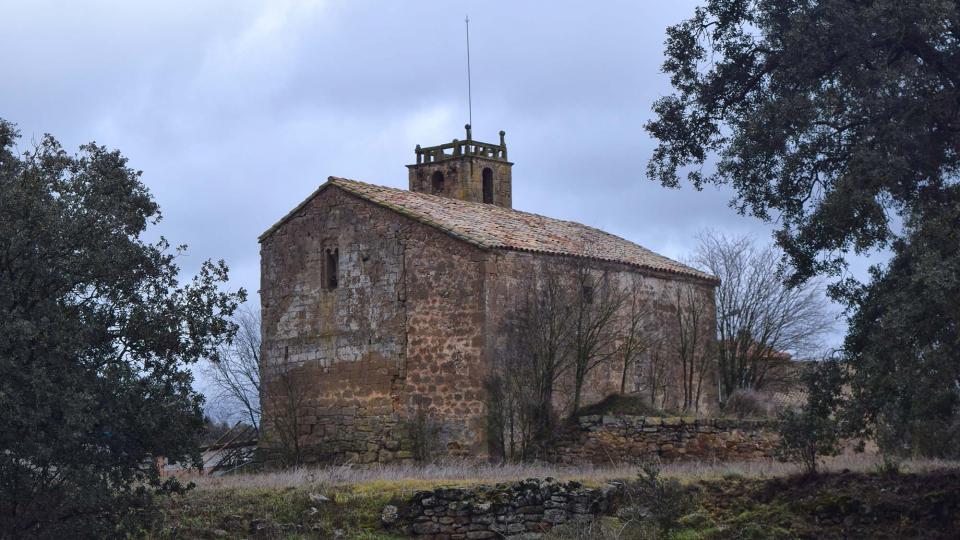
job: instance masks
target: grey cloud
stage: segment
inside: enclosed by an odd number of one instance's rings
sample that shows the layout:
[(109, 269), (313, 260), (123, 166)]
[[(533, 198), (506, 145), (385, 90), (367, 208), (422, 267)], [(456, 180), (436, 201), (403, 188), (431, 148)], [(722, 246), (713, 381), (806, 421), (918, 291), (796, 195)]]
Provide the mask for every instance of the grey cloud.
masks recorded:
[(735, 214), (727, 205), (732, 193), (725, 190), (667, 190), (645, 179), (645, 165), (654, 145), (642, 128), (653, 100), (671, 90), (660, 69), (666, 27), (690, 15), (697, 2), (487, 2), (483, 3), (356, 1), (317, 2), (216, 0), (201, 2), (25, 2), (4, 4), (5, 33), (0, 34), (0, 69), (9, 78), (0, 88), (0, 116), (18, 123), (27, 138), (51, 131), (69, 148), (92, 139), (124, 151), (160, 202), (165, 218), (159, 231), (176, 243), (189, 243), (191, 254), (180, 263), (190, 273), (204, 258), (225, 258), (232, 268), (235, 285), (256, 292), (259, 272), (257, 236), (332, 174), (404, 188), (414, 144), (431, 145), (462, 137), (467, 115), (463, 15), (470, 10), (471, 24), (475, 136), (492, 141), (503, 128), (515, 166), (515, 207), (600, 227), (678, 259), (690, 252), (696, 232), (706, 226), (767, 237), (770, 226)]

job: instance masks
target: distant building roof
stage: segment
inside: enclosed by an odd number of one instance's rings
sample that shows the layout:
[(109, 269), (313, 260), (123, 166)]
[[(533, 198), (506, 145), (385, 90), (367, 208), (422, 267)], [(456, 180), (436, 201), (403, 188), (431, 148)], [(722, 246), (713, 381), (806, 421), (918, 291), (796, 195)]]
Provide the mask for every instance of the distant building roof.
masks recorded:
[(621, 263), (652, 270), (683, 275), (716, 283), (717, 278), (663, 256), (622, 238), (582, 224), (496, 206), (375, 185), (331, 176), (328, 181), (296, 208), (260, 236), (261, 242), (298, 211), (312, 198), (330, 186), (336, 186), (351, 194), (441, 230), (457, 238), (486, 249), (503, 249), (579, 257)]

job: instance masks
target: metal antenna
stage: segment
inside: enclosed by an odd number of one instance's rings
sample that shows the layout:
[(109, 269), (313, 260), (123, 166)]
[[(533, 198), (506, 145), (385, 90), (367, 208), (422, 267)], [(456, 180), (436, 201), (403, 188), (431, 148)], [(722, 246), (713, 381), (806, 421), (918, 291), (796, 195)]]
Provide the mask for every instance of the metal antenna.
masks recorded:
[(470, 57), (469, 25), (469, 16), (467, 15), (465, 19), (466, 29), (467, 62), (468, 82), (468, 117), (469, 123), (472, 127), (472, 93), (471, 80)]

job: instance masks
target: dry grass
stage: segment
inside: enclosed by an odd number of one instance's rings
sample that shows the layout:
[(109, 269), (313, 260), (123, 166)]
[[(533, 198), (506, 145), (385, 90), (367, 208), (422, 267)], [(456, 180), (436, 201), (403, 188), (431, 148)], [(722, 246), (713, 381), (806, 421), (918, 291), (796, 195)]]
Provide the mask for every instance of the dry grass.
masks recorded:
[[(553, 477), (598, 485), (608, 480), (637, 478), (638, 466), (628, 465), (565, 467), (547, 464), (510, 464), (501, 466), (479, 463), (449, 461), (415, 466), (351, 467), (307, 467), (290, 470), (215, 477), (194, 478), (198, 488), (182, 496), (165, 498), (160, 513), (143, 537), (152, 540), (164, 540), (176, 538), (210, 538), (226, 532), (233, 537), (247, 537), (255, 522), (267, 528), (262, 536), (274, 538), (314, 538), (399, 539), (402, 531), (382, 528), (380, 517), (384, 506), (409, 500), (415, 491), (446, 485), (490, 484), (532, 477)], [(778, 524), (783, 519), (792, 520), (796, 515), (781, 502), (759, 502), (751, 498), (749, 485), (764, 486), (764, 482), (748, 482), (740, 478), (763, 479), (795, 473), (798, 467), (771, 461), (721, 464), (701, 463), (667, 464), (662, 466), (663, 474), (687, 482), (717, 480), (722, 489), (714, 494), (714, 509), (702, 525), (692, 524), (670, 538), (702, 538), (701, 531), (715, 530), (714, 521), (734, 528), (749, 525), (758, 530)], [(608, 516), (579, 530), (567, 530), (568, 536), (554, 537), (575, 539), (622, 538), (625, 523)], [(881, 460), (873, 454), (835, 457), (824, 466), (825, 470), (876, 471)], [(899, 466), (903, 473), (960, 468), (960, 462), (907, 461)], [(886, 479), (886, 484), (895, 485), (900, 481), (890, 476), (876, 475), (873, 479)], [(835, 486), (846, 477), (832, 477)], [(739, 497), (731, 507), (728, 498), (734, 496)], [(318, 499), (321, 494), (332, 502)]]
[[(594, 485), (611, 480), (634, 478), (638, 469), (637, 465), (623, 464), (604, 466), (564, 466), (549, 464), (511, 464), (497, 465), (464, 461), (443, 461), (430, 464), (356, 467), (351, 466), (304, 467), (282, 471), (232, 475), (220, 477), (202, 477), (194, 479), (199, 490), (211, 490), (235, 488), (316, 488), (340, 486), (351, 486), (376, 490), (397, 487), (408, 489), (425, 489), (438, 484), (456, 484), (460, 485), (505, 482), (534, 477), (553, 477), (562, 480), (575, 480)], [(724, 463), (694, 462), (662, 465), (661, 470), (665, 476), (678, 478), (684, 482), (725, 477), (735, 475), (750, 478), (762, 478), (788, 475), (800, 472), (796, 465), (770, 460), (760, 461)], [(823, 471), (840, 471), (846, 469), (857, 472), (875, 472), (882, 460), (874, 454), (856, 454), (852, 453), (824, 460)], [(906, 460), (901, 465), (901, 472), (911, 472), (960, 468), (960, 462), (937, 460)]]

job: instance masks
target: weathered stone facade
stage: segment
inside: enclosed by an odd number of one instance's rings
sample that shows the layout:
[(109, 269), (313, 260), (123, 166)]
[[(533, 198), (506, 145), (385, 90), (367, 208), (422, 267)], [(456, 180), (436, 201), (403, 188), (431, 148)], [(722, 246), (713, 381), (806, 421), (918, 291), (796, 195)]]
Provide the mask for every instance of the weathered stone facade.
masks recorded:
[[(263, 430), (261, 447), (268, 452), (289, 444), (291, 436), (307, 461), (370, 463), (414, 459), (423, 448), (421, 419), (425, 417), (444, 454), (484, 457), (486, 408), (484, 385), (496, 353), (504, 347), (500, 326), (513, 301), (532, 276), (559, 265), (575, 263), (609, 275), (622, 287), (639, 280), (647, 300), (664, 314), (655, 321), (661, 332), (672, 324), (667, 311), (674, 290), (697, 290), (710, 305), (704, 325), (712, 325), (714, 279), (614, 236), (584, 226), (511, 210), (510, 166), (501, 134), (501, 145), (464, 141), (431, 149), (420, 149), (410, 172), (411, 192), (333, 178), (261, 237), (262, 375)], [(598, 400), (620, 388), (621, 368), (605, 364), (591, 373), (584, 391), (585, 403)], [(441, 169), (447, 174), (439, 197), (425, 193), (430, 176)], [(569, 406), (558, 391), (557, 410)], [(713, 385), (707, 384), (702, 398), (706, 403)]]
[[(501, 251), (491, 258), (487, 266), (491, 272), (487, 282), (488, 326), (491, 330), (485, 337), (485, 350), (489, 353), (488, 360), (505, 347), (504, 336), (497, 331), (525, 288), (531, 285), (531, 278), (565, 265), (570, 267), (585, 266), (597, 275), (605, 274), (614, 287), (625, 291), (635, 286), (642, 294), (641, 301), (651, 307), (651, 328), (646, 329), (650, 334), (657, 333), (666, 344), (671, 334), (676, 332), (675, 309), (675, 295), (678, 289), (683, 292), (693, 291), (702, 296), (704, 303), (702, 333), (713, 333), (715, 308), (712, 282), (647, 270), (642, 271), (628, 265), (606, 261), (575, 259), (515, 251)], [(589, 373), (584, 389), (584, 402), (589, 405), (621, 390), (622, 362), (613, 361), (601, 364)], [(669, 382), (663, 389), (657, 390), (651, 402), (664, 410), (680, 410), (681, 395), (677, 384), (679, 363), (667, 362), (668, 373), (663, 376)], [(569, 374), (559, 380), (555, 400), (555, 407), (561, 414), (570, 413), (573, 380)], [(708, 376), (701, 390), (699, 413), (710, 413), (716, 400), (716, 386)], [(633, 394), (642, 391), (642, 371), (646, 364), (639, 362), (629, 368), (627, 393)], [(664, 354), (672, 355), (674, 351), (668, 350)]]
[[(481, 451), (477, 419), (483, 415), (481, 350), (482, 346), (482, 252), (441, 232), (337, 190), (327, 190), (311, 200), (262, 244), (262, 283), (263, 356), (268, 366), (290, 370), (283, 375), (295, 379), (298, 392), (307, 394), (298, 407), (307, 455), (316, 460), (379, 462), (413, 458), (401, 420), (423, 407), (444, 422), (443, 436), (452, 453)], [(273, 418), (286, 403), (284, 383), (270, 370), (263, 374), (265, 419)], [(332, 247), (339, 251), (338, 287), (324, 288), (323, 256)]]
[(681, 417), (649, 417), (626, 415), (591, 415), (578, 418), (578, 422), (562, 434), (551, 447), (549, 458), (553, 461), (565, 464), (591, 463), (601, 465), (629, 463), (691, 461), (748, 461), (774, 458), (779, 437), (772, 421)]

